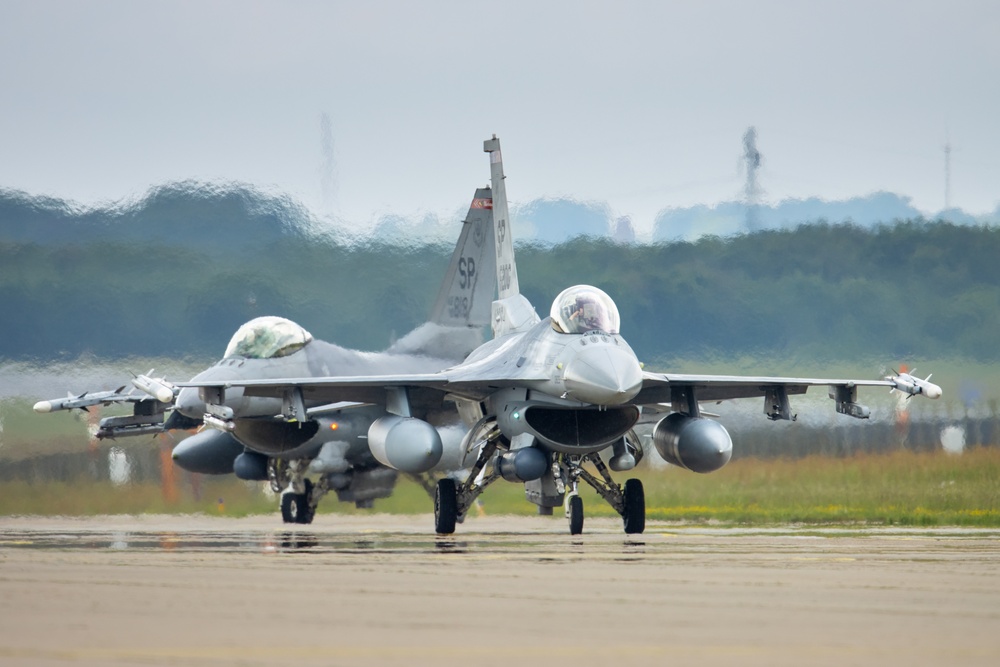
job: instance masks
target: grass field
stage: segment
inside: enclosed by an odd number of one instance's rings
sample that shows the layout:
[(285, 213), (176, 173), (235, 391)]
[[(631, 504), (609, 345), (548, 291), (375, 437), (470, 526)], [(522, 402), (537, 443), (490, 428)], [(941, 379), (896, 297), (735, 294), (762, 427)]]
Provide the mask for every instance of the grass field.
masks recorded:
[[(894, 452), (886, 455), (859, 455), (847, 458), (810, 457), (796, 460), (740, 459), (711, 475), (699, 475), (675, 468), (656, 470), (643, 467), (636, 475), (645, 483), (648, 518), (674, 521), (719, 523), (724, 525), (815, 524), (842, 524), (1000, 526), (1000, 448), (984, 447), (967, 450), (964, 454)], [(245, 483), (230, 477), (179, 476), (172, 495), (157, 484), (115, 486), (107, 482), (81, 481), (43, 484), (14, 481), (0, 483), (0, 515), (44, 514), (49, 515), (137, 514), (166, 512), (241, 515), (276, 512), (277, 500), (262, 493), (262, 485)], [(420, 486), (402, 476), (393, 497), (375, 503), (375, 512), (415, 514), (432, 512), (432, 501)], [(522, 486), (498, 481), (484, 493), (482, 511), (491, 514), (533, 514), (536, 508), (524, 500)], [(587, 487), (580, 486), (588, 516), (611, 516), (615, 513)], [(329, 497), (320, 505), (320, 512), (362, 514), (373, 510), (360, 510)]]

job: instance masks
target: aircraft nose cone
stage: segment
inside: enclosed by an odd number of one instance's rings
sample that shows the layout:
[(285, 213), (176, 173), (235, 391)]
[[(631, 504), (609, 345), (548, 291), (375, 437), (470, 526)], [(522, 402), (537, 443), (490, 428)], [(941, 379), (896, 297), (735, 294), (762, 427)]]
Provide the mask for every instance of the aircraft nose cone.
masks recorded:
[(940, 386), (928, 382), (924, 390), (924, 393), (927, 398), (933, 399), (937, 399), (941, 397), (942, 393)]
[(596, 405), (619, 405), (633, 398), (640, 390), (642, 383), (642, 371), (634, 354), (621, 348), (607, 345), (595, 345), (583, 348), (567, 363), (563, 377), (564, 384), (568, 396), (579, 401)]

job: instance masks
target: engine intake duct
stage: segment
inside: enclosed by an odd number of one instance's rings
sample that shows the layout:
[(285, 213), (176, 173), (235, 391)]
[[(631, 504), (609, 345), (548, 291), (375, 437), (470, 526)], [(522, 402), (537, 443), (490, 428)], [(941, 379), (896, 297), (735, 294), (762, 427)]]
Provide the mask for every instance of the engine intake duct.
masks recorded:
[(305, 443), (315, 436), (319, 429), (319, 425), (316, 421), (296, 422), (275, 421), (270, 419), (241, 419), (234, 422), (233, 434), (240, 440), (257, 451), (277, 455), (294, 449)]
[(708, 473), (719, 469), (728, 463), (732, 455), (732, 440), (725, 428), (717, 422), (706, 418), (692, 417), (679, 413), (672, 413), (660, 421), (656, 426), (653, 433), (653, 442), (660, 456), (668, 462), (698, 473)]
[(536, 405), (524, 408), (524, 418), (529, 427), (544, 440), (564, 445), (573, 446), (590, 447), (607, 443), (620, 437), (634, 426), (639, 416), (639, 409), (632, 405), (602, 409), (578, 409), (556, 408)]

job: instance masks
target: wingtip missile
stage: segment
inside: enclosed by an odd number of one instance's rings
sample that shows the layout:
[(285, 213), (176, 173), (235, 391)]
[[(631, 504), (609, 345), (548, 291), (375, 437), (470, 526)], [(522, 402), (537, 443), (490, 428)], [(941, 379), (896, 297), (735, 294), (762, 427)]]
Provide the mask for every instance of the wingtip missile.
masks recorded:
[(124, 393), (126, 386), (124, 385), (115, 390), (99, 392), (85, 392), (79, 395), (68, 394), (66, 398), (44, 400), (36, 402), (33, 407), (34, 411), (41, 414), (57, 411), (75, 409), (80, 409), (86, 411), (89, 406), (122, 402), (134, 402), (140, 399), (130, 393)]
[(917, 395), (922, 395), (932, 399), (936, 399), (940, 398), (942, 394), (942, 390), (940, 386), (931, 382), (930, 379), (933, 374), (928, 375), (926, 379), (922, 379), (905, 372), (901, 372), (894, 375), (888, 376), (885, 379), (892, 384), (892, 389), (897, 390), (908, 395), (908, 398)]

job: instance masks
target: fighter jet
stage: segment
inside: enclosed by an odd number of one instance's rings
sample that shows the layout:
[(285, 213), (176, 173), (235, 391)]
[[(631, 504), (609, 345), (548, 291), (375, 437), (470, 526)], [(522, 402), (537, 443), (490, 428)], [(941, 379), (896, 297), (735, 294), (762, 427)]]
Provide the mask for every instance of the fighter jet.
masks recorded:
[[(97, 437), (115, 437), (203, 427), (175, 447), (171, 456), (177, 465), (189, 471), (207, 474), (232, 474), (244, 480), (269, 480), (275, 493), (281, 493), (281, 509), (284, 522), (311, 523), (321, 497), (334, 490), (340, 500), (368, 508), (375, 499), (391, 495), (398, 471), (383, 466), (373, 457), (365, 439), (372, 423), (387, 414), (384, 406), (361, 401), (315, 402), (294, 394), (279, 399), (246, 395), (241, 391), (184, 388), (152, 375), (152, 371), (131, 380), (142, 395), (117, 391), (39, 402), (34, 410), (47, 412), (99, 403), (135, 402), (134, 415), (102, 419)], [(351, 350), (316, 339), (300, 325), (282, 317), (259, 317), (244, 324), (232, 337), (221, 360), (190, 380), (193, 384), (224, 383), (303, 375), (326, 376), (437, 371), (458, 362), (481, 343), (495, 290), (494, 243), (491, 189), (477, 189), (429, 320), (380, 353)], [(446, 442), (453, 442), (434, 470), (453, 471), (472, 464), (458, 454), (461, 435), (460, 421), (453, 403), (419, 412), (424, 423), (440, 426)]]
[(653, 428), (652, 440), (658, 454), (668, 462), (694, 472), (706, 473), (721, 469), (732, 457), (733, 442), (726, 429), (701, 411), (700, 402), (755, 397), (764, 399), (764, 415), (773, 420), (793, 419), (788, 398), (815, 386), (826, 387), (839, 413), (864, 420), (871, 411), (857, 402), (858, 386), (882, 386), (935, 399), (941, 395), (940, 387), (897, 374), (881, 380), (685, 375), (645, 371), (619, 330), (619, 311), (610, 296), (596, 286), (578, 285), (565, 289), (554, 299), (547, 317), (542, 320), (519, 290), (499, 140), (495, 136), (483, 143), (491, 164), (498, 298), (492, 305), (491, 323), (494, 337), (458, 364), (438, 373), (319, 378), (307, 377), (222, 383), (200, 382), (203, 391), (220, 393), (235, 389), (245, 396), (281, 398), (285, 404), (330, 401), (357, 401), (376, 406), (387, 412), (369, 426), (367, 442), (374, 457), (385, 465), (408, 473), (433, 469), (441, 457), (442, 447), (438, 431), (421, 416), (454, 402), (468, 427), (458, 456), (477, 455), (469, 476), (460, 483), (450, 476), (437, 481), (434, 506), (435, 530), (442, 534), (452, 533), (480, 494), (497, 479), (524, 484), (527, 499), (545, 513), (563, 504), (572, 535), (583, 531), (584, 512), (578, 486), (581, 481), (589, 485), (622, 516), (626, 534), (642, 533), (645, 527), (645, 499), (641, 480), (629, 479), (621, 487), (609, 472), (632, 470), (642, 452), (632, 427), (645, 415), (669, 412)]

